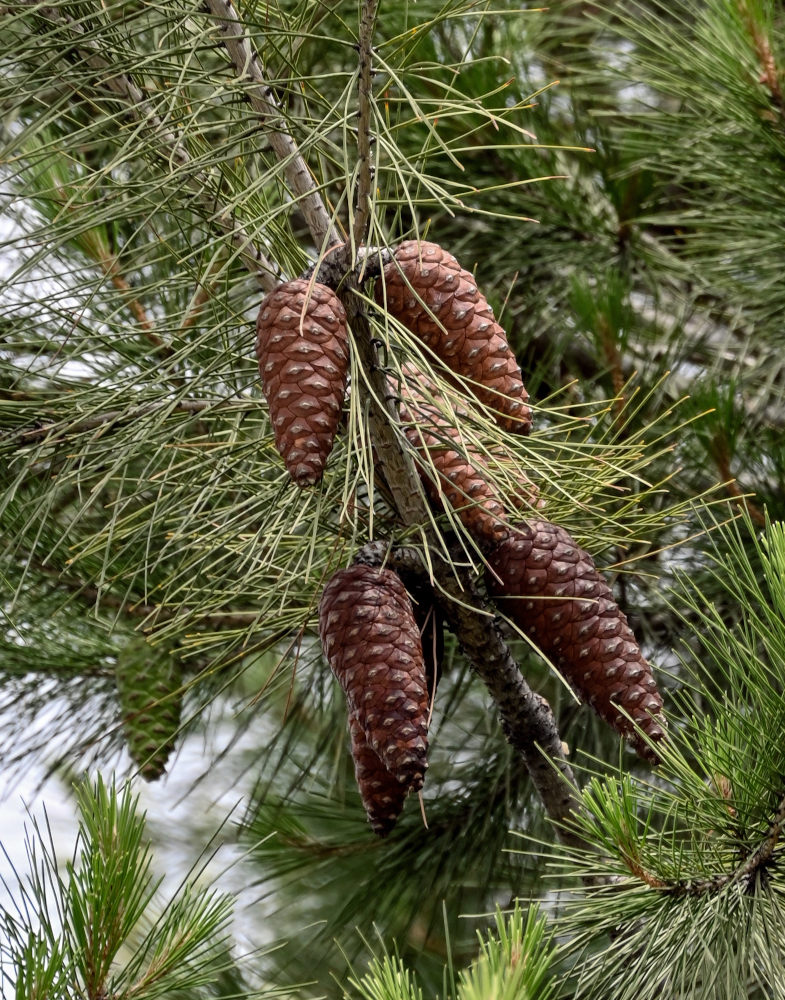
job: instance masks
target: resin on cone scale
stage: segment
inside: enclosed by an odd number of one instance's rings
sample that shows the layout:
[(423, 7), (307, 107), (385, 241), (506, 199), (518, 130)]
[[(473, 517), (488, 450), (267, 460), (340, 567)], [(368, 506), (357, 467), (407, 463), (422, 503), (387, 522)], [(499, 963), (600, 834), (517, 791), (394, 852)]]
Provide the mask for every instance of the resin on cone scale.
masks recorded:
[(293, 481), (300, 487), (312, 486), (321, 479), (340, 421), (348, 374), (348, 334), (345, 310), (335, 293), (325, 285), (298, 279), (279, 285), (261, 303), (256, 326), (256, 348), (264, 394), (267, 400), (277, 448)]
[(324, 591), (319, 605), (319, 629), (324, 654), (346, 695), (350, 714), (354, 714), (362, 725), (369, 745), (396, 779), (408, 789), (417, 791), (422, 787), (427, 766), (427, 723), (429, 702), (425, 667), (419, 630), (410, 599), (400, 578), (391, 570), (364, 565), (354, 565), (333, 574)]
[(565, 529), (545, 521), (533, 521), (512, 531), (488, 557), (488, 586), (501, 610), (525, 632), (559, 669), (582, 698), (587, 701), (602, 718), (629, 740), (641, 757), (656, 760), (656, 755), (619, 708), (623, 709), (653, 742), (664, 738), (663, 704), (652, 671), (608, 585), (596, 568), (590, 555), (578, 546)]
[(402, 812), (408, 792), (407, 786), (398, 781), (387, 769), (383, 762), (368, 743), (363, 725), (355, 713), (349, 715), (349, 724), (351, 743), (351, 752), (354, 763), (356, 781), (367, 816), (373, 830), (379, 836), (386, 836), (393, 828)]
[(420, 338), (441, 360), (449, 370), (471, 381), (470, 389), (479, 400), (493, 410), (500, 425), (510, 432), (528, 434), (531, 427), (531, 414), (521, 372), (502, 327), (496, 322), (491, 306), (479, 291), (472, 275), (461, 267), (454, 256), (436, 244), (423, 241), (405, 241), (396, 248), (393, 261), (385, 266), (383, 278), (376, 282), (374, 295), (378, 304)]
[[(437, 510), (444, 502), (454, 510), (467, 531), (482, 545), (494, 545), (507, 533), (508, 527), (501, 498), (487, 477), (482, 457), (467, 446), (460, 428), (449, 421), (437, 404), (439, 396), (436, 386), (410, 362), (402, 367), (405, 381), (401, 388), (401, 418), (406, 438), (417, 453), (417, 464), (429, 501)], [(430, 467), (436, 472), (438, 479), (434, 481)]]

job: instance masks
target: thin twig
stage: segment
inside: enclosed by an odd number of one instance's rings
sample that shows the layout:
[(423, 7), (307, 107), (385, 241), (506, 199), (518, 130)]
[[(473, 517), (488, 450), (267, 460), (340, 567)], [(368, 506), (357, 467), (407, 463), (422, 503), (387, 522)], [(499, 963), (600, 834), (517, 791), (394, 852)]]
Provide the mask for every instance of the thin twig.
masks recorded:
[(358, 97), (358, 173), (353, 238), (355, 247), (359, 247), (366, 242), (370, 219), (373, 184), (373, 171), (370, 160), (371, 130), (372, 40), (377, 7), (377, 0), (363, 0), (359, 36)]
[[(109, 254), (101, 254), (99, 261), (101, 268), (111, 281), (114, 286), (124, 297), (146, 340), (151, 344), (159, 358), (163, 361), (169, 360), (174, 356), (175, 352), (171, 345), (165, 342), (156, 332), (154, 326), (141, 302), (133, 293), (130, 285), (121, 272), (116, 256)], [(170, 379), (172, 385), (178, 388), (182, 386), (183, 382), (182, 378), (173, 375)]]
[(756, 50), (761, 70), (759, 78), (759, 82), (765, 86), (769, 93), (772, 102), (777, 108), (781, 116), (785, 111), (785, 96), (783, 92), (780, 75), (768, 37), (760, 26), (756, 24), (754, 15), (749, 8), (748, 0), (740, 0), (739, 7), (742, 14)]
[(185, 316), (179, 326), (178, 332), (182, 334), (192, 326), (203, 312), (212, 295), (212, 290), (207, 284), (208, 274), (205, 278), (199, 283), (188, 310)]
[(710, 877), (669, 882), (643, 868), (638, 862), (630, 863), (630, 859), (626, 858), (631, 872), (651, 887), (676, 897), (691, 896), (699, 896), (718, 892), (736, 884), (742, 884), (745, 890), (749, 890), (755, 877), (771, 860), (785, 828), (785, 797), (782, 797), (775, 811), (774, 817), (765, 836), (755, 849), (750, 852), (743, 862), (731, 871)]
[(290, 188), (302, 211), (316, 247), (320, 252), (340, 240), (312, 174), (290, 132), (272, 88), (268, 84), (258, 53), (249, 40), (245, 26), (231, 0), (205, 0), (205, 8), (219, 23), (222, 39), (240, 80), (250, 80), (253, 84), (245, 90), (246, 97), (266, 129), (270, 145), (282, 166)]
[(208, 175), (193, 166), (193, 162), (183, 144), (169, 126), (161, 119), (134, 80), (127, 74), (112, 73), (110, 61), (105, 57), (94, 39), (85, 37), (84, 28), (60, 7), (38, 6), (34, 0), (22, 0), (23, 4), (34, 9), (35, 14), (61, 26), (67, 26), (75, 37), (75, 43), (85, 64), (95, 71), (97, 80), (125, 105), (134, 119), (142, 125), (153, 140), (154, 147), (166, 163), (182, 170), (185, 184), (209, 210), (210, 217), (228, 236), (244, 265), (266, 292), (272, 290), (280, 280), (280, 269), (270, 261), (233, 215), (232, 210), (218, 202), (212, 193), (213, 185)]
[[(151, 620), (158, 623), (175, 619), (186, 619), (194, 616), (193, 609), (182, 606), (170, 608), (122, 598), (104, 589), (85, 584), (81, 579), (71, 579), (67, 574), (44, 564), (35, 564), (36, 571), (51, 578), (55, 585), (63, 588), (81, 599), (90, 606), (117, 610), (130, 617)], [(245, 628), (259, 621), (259, 610), (235, 611), (227, 611), (198, 613), (198, 622), (216, 629)]]
[[(145, 337), (163, 359), (168, 359), (174, 353), (172, 349), (155, 331), (155, 327), (144, 306), (134, 294), (129, 283), (122, 273), (117, 257), (99, 244), (90, 255), (120, 293)], [(63, 193), (58, 196), (52, 196), (62, 211), (73, 213), (74, 209)]]
[(622, 422), (626, 402), (623, 393), (626, 382), (623, 369), (622, 355), (619, 351), (615, 335), (606, 316), (598, 315), (598, 328), (603, 352), (611, 374), (614, 397), (613, 406), (617, 422)]
[(17, 438), (23, 446), (38, 440), (49, 438), (53, 441), (68, 436), (92, 430), (111, 424), (128, 423), (158, 412), (181, 412), (193, 414), (214, 410), (236, 407), (247, 410), (248, 404), (244, 402), (221, 400), (214, 401), (186, 399), (174, 403), (168, 400), (143, 404), (129, 409), (108, 411), (88, 417), (74, 423), (51, 422), (28, 430), (11, 432), (10, 437)]
[(767, 523), (766, 516), (747, 493), (742, 490), (731, 471), (730, 451), (724, 431), (719, 431), (713, 438), (711, 451), (715, 458), (720, 480), (724, 485), (726, 492), (744, 508), (754, 522), (762, 527), (766, 527)]

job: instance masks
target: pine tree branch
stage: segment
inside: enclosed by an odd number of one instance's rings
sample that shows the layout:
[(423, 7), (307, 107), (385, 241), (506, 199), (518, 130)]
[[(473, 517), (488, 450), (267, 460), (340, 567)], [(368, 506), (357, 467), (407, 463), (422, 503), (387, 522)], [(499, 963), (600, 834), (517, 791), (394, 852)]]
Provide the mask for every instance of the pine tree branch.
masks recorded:
[(278, 102), (265, 77), (263, 66), (256, 50), (248, 39), (245, 27), (231, 0), (205, 0), (205, 9), (218, 21), (223, 41), (239, 79), (252, 81), (253, 85), (245, 91), (246, 97), (265, 128), (273, 151), (282, 164), (286, 178), (304, 216), (316, 248), (319, 253), (340, 240), (314, 179), (284, 119)]
[(439, 548), (438, 540), (427, 529), (430, 518), (418, 475), (409, 449), (403, 447), (395, 429), (399, 419), (395, 402), (379, 361), (377, 347), (353, 277), (338, 290), (347, 315), (361, 365), (367, 380), (358, 386), (364, 408), (368, 415), (370, 435), (375, 447), (385, 480), (391, 491), (398, 515), (405, 526), (418, 528), (430, 547)]
[[(131, 286), (121, 271), (118, 258), (103, 245), (103, 241), (97, 240), (90, 255), (119, 292), (142, 332), (157, 354), (164, 360), (171, 358), (174, 353), (173, 349), (156, 333), (154, 324), (144, 306), (134, 294)], [(61, 210), (72, 212), (73, 207), (63, 193), (59, 192), (56, 201)]]
[(143, 334), (163, 359), (169, 358), (173, 353), (171, 346), (165, 343), (155, 332), (154, 325), (141, 302), (133, 294), (131, 286), (121, 272), (116, 256), (109, 254), (101, 254), (99, 258), (99, 264), (114, 286), (121, 293)]
[[(383, 474), (401, 521), (406, 527), (417, 528), (425, 543), (437, 591), (443, 595), (442, 609), (467, 656), (496, 702), (507, 741), (523, 757), (534, 784), (563, 844), (589, 849), (570, 824), (570, 815), (580, 813), (583, 805), (574, 791), (578, 786), (566, 757), (551, 708), (545, 699), (530, 690), (484, 599), (479, 593), (470, 571), (439, 555), (444, 548), (431, 525), (430, 514), (409, 448), (404, 448), (394, 429), (400, 420), (395, 401), (378, 358), (368, 318), (352, 274), (338, 287), (366, 379), (357, 386), (369, 422), (371, 435)], [(331, 256), (345, 259), (346, 247)], [(415, 556), (420, 576), (424, 572), (419, 556)]]
[[(372, 333), (355, 277), (349, 274), (338, 287), (367, 382), (359, 383), (360, 404), (368, 414), (371, 436), (403, 526), (418, 529), (436, 572), (436, 586), (445, 596), (445, 611), (466, 653), (497, 703), (507, 738), (525, 760), (540, 795), (564, 842), (576, 844), (576, 835), (568, 826), (570, 814), (581, 809), (573, 790), (575, 784), (549, 705), (528, 687), (471, 576), (439, 554), (443, 547), (434, 529), (410, 451), (395, 432), (400, 418), (378, 359)], [(206, 9), (219, 21), (225, 45), (240, 80), (251, 79), (248, 100), (269, 131), (270, 144), (303, 211), (314, 242), (320, 254), (339, 239), (315, 182), (281, 115), (257, 55), (230, 0), (205, 0)], [(112, 73), (110, 64), (93, 40), (86, 38), (80, 25), (58, 7), (37, 7), (36, 12), (59, 25), (66, 25), (75, 37), (83, 59), (148, 132), (168, 160), (184, 170), (190, 188), (197, 190), (203, 202), (210, 185), (205, 177), (190, 170), (191, 158), (173, 131), (159, 117), (129, 75)], [(267, 291), (277, 284), (278, 271), (226, 211), (212, 204), (211, 217), (240, 249), (243, 262)], [(86, 429), (150, 412), (147, 406), (123, 413), (116, 411), (91, 417), (75, 426)], [(364, 26), (361, 30), (369, 51), (375, 3), (363, 7)], [(158, 616), (162, 609), (125, 603), (123, 611)], [(367, 99), (370, 95), (370, 59), (359, 70)], [(177, 406), (197, 412), (207, 403), (182, 400)], [(51, 426), (27, 432), (31, 441), (49, 435)], [(89, 598), (103, 600), (106, 596), (81, 585), (78, 591)], [(239, 624), (236, 614), (211, 616), (226, 621)], [(367, 184), (370, 177), (369, 154), (364, 169)], [(249, 622), (241, 612), (242, 625)]]
[(737, 868), (730, 872), (705, 879), (695, 879), (673, 885), (660, 886), (674, 896), (694, 896), (717, 892), (735, 884), (743, 884), (746, 891), (752, 891), (755, 877), (771, 860), (785, 828), (785, 795), (780, 801), (766, 835), (760, 843)]
[(766, 836), (756, 849), (749, 856), (745, 862), (731, 877), (731, 881), (739, 881), (746, 878), (748, 881), (772, 859), (775, 850), (785, 828), (785, 795), (779, 803)]
[(647, 869), (633, 853), (626, 851), (621, 855), (630, 873), (650, 887), (675, 897), (694, 896), (701, 896), (722, 891), (732, 885), (743, 884), (745, 891), (752, 891), (755, 877), (772, 859), (776, 848), (785, 830), (785, 795), (780, 801), (775, 811), (773, 819), (765, 836), (755, 849), (751, 851), (740, 865), (731, 871), (708, 877), (673, 881), (662, 877)]
[[(135, 319), (145, 338), (152, 346), (157, 356), (164, 362), (174, 358), (175, 352), (171, 345), (162, 339), (155, 330), (155, 326), (141, 302), (133, 293), (131, 286), (121, 272), (116, 255), (102, 253), (99, 257), (99, 264), (114, 286), (122, 295)], [(183, 377), (173, 374), (169, 376), (169, 383), (176, 389), (183, 388)]]
[(762, 527), (767, 526), (767, 517), (753, 501), (750, 494), (744, 492), (731, 472), (730, 453), (724, 430), (719, 430), (712, 441), (711, 452), (715, 459), (717, 466), (720, 482), (724, 484), (727, 494), (739, 502), (738, 503), (747, 512), (755, 523)]
[(785, 97), (780, 79), (780, 75), (769, 39), (759, 24), (755, 23), (754, 13), (750, 9), (748, 0), (738, 0), (739, 9), (755, 48), (761, 70), (759, 82), (765, 86), (769, 93), (772, 104), (776, 107), (781, 116), (785, 115)]
[(372, 64), (372, 48), (373, 32), (377, 6), (376, 0), (363, 0), (359, 36), (358, 99), (358, 182), (353, 233), (354, 244), (356, 248), (366, 242), (370, 218), (371, 203), (373, 180), (373, 171), (370, 160), (371, 137), (370, 132)]
[(269, 291), (276, 286), (280, 277), (280, 269), (270, 261), (237, 220), (233, 218), (232, 210), (218, 201), (212, 194), (212, 181), (204, 172), (194, 169), (192, 158), (170, 127), (161, 119), (130, 75), (113, 73), (109, 62), (94, 39), (85, 37), (84, 28), (60, 7), (38, 6), (35, 0), (22, 0), (23, 5), (34, 9), (35, 14), (61, 27), (67, 27), (74, 37), (74, 43), (86, 65), (96, 72), (96, 83), (109, 89), (127, 108), (134, 120), (141, 124), (151, 140), (151, 145), (165, 162), (182, 170), (185, 184), (209, 210), (209, 216), (230, 239), (245, 267), (254, 277), (262, 289)]

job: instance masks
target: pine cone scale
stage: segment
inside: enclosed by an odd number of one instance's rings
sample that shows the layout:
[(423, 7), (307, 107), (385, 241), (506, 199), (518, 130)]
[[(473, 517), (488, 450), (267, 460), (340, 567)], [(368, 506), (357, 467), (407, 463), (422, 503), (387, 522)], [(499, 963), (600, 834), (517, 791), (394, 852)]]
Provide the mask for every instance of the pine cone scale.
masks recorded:
[[(504, 508), (500, 498), (483, 473), (481, 457), (468, 454), (467, 449), (459, 450), (462, 440), (461, 430), (449, 423), (436, 404), (439, 394), (437, 387), (410, 362), (402, 368), (406, 381), (401, 387), (401, 415), (404, 433), (417, 457), (416, 463), (428, 498), (439, 509), (445, 502), (455, 512), (468, 531), (484, 545), (494, 545), (507, 533), (507, 525)], [(432, 479), (431, 466), (437, 475), (437, 481)]]
[(385, 836), (393, 828), (403, 809), (408, 789), (393, 777), (367, 741), (364, 727), (355, 714), (351, 714), (349, 719), (351, 750), (355, 768), (355, 777), (368, 818), (374, 832), (380, 836)]

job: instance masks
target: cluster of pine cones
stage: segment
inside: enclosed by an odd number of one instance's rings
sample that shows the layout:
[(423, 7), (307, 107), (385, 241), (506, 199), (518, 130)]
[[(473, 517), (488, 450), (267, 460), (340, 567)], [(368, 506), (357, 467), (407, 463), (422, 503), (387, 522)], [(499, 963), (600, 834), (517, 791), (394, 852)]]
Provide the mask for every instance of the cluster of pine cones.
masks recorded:
[[(488, 457), (467, 450), (457, 427), (445, 418), (437, 387), (410, 361), (406, 364), (398, 412), (431, 505), (455, 515), (486, 555), (488, 588), (502, 613), (533, 640), (600, 716), (628, 739), (642, 756), (654, 759), (651, 742), (663, 738), (662, 702), (652, 672), (608, 586), (589, 557), (562, 528), (539, 518), (536, 488), (522, 475), (523, 492), (513, 506), (526, 508), (530, 516), (519, 525), (486, 475)], [(409, 792), (421, 790), (427, 765), (428, 722), (435, 683), (432, 660), (423, 653), (422, 631), (434, 615), (426, 600), (414, 605), (400, 577), (392, 570), (358, 563), (331, 576), (319, 607), (320, 635), (325, 654), (347, 697), (354, 771), (373, 831), (383, 835), (393, 828)], [(408, 241), (399, 245), (374, 288), (377, 305), (418, 337), (439, 361), (443, 373), (464, 395), (467, 409), (480, 403), (510, 433), (529, 434), (531, 413), (519, 366), (493, 311), (472, 277), (450, 254), (434, 243)], [(262, 303), (257, 323), (257, 354), (277, 447), (294, 482), (303, 488), (319, 482), (338, 430), (346, 388), (349, 356), (346, 314), (336, 294), (324, 284), (300, 279), (279, 285)]]

